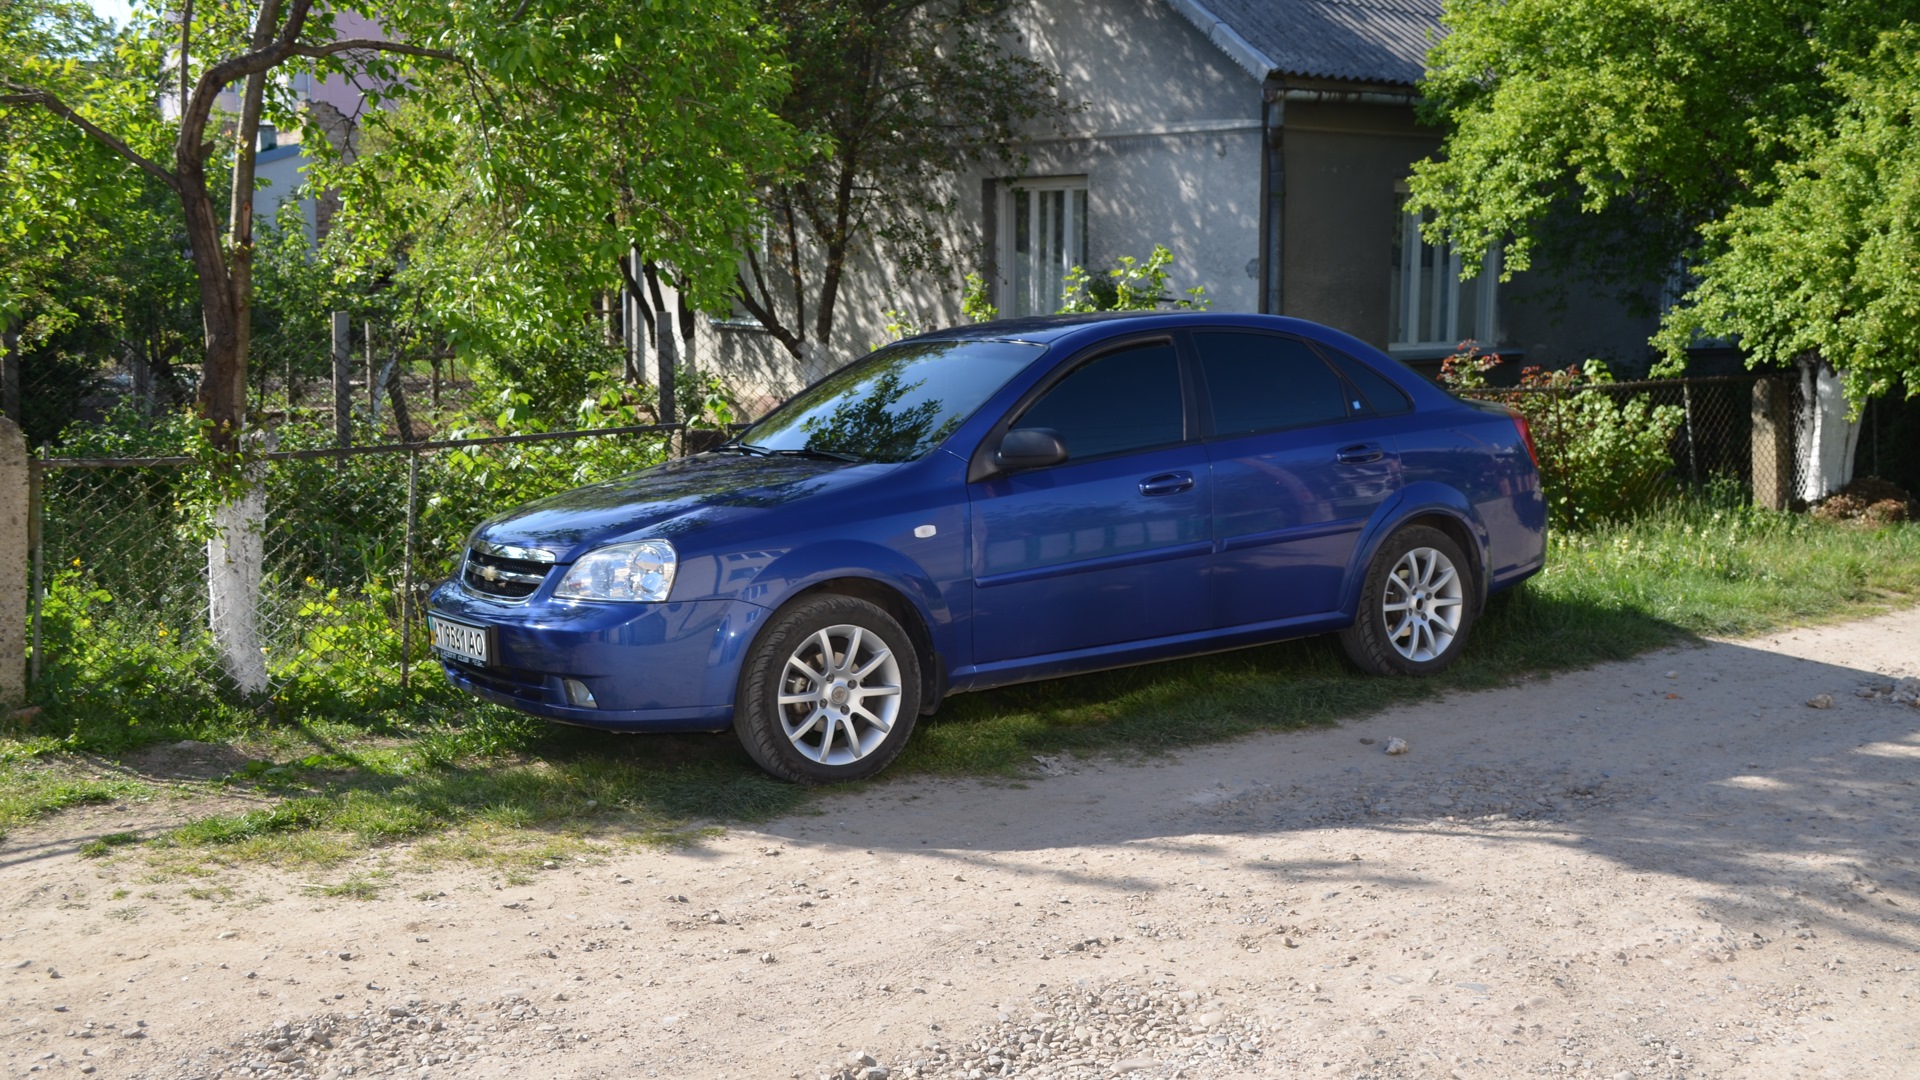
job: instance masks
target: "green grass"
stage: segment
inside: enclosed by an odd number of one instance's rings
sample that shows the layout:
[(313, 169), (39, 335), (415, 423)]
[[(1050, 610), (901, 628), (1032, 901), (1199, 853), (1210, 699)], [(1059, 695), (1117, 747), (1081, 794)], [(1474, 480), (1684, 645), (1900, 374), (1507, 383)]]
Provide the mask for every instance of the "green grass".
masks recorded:
[(152, 795), (153, 788), (148, 784), (113, 776), (103, 777), (88, 775), (69, 761), (15, 761), (0, 755), (0, 839), (4, 839), (12, 829), (60, 810), (88, 804), (106, 804), (122, 799)]
[[(932, 776), (1023, 777), (1038, 753), (1145, 755), (1245, 734), (1323, 725), (1397, 704), (1630, 656), (1698, 636), (1752, 634), (1788, 624), (1837, 619), (1920, 599), (1920, 525), (1865, 530), (1760, 510), (1675, 509), (1634, 523), (1553, 538), (1547, 572), (1490, 604), (1460, 664), (1433, 680), (1368, 679), (1346, 668), (1334, 639), (1325, 637), (956, 697), (928, 720), (882, 783)], [(271, 807), (196, 821), (154, 840), (149, 857), (183, 875), (231, 861), (326, 866), (402, 841), (416, 858), (491, 861), (518, 882), (539, 874), (541, 862), (602, 850), (611, 842), (681, 842), (714, 822), (752, 821), (804, 809), (810, 793), (760, 775), (729, 736), (621, 736), (558, 727), (490, 707), (470, 704), (457, 711), (439, 705), (417, 726), (383, 722), (375, 733), (332, 714), (237, 733), (252, 761), (229, 777), (231, 787), (277, 796)], [(84, 801), (123, 797), (132, 790), (74, 778), (34, 784), (0, 753), (0, 823)], [(379, 887), (351, 878), (340, 894), (371, 898)]]

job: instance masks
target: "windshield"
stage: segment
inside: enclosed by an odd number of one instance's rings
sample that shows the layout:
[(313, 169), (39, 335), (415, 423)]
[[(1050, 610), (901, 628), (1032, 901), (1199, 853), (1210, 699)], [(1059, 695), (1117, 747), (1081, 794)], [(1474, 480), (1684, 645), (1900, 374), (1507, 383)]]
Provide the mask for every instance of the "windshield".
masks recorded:
[(854, 460), (892, 463), (913, 460), (932, 450), (1008, 380), (1038, 357), (1045, 346), (1001, 341), (937, 340), (898, 343), (853, 363), (797, 395), (742, 434), (734, 444), (748, 451), (843, 456)]

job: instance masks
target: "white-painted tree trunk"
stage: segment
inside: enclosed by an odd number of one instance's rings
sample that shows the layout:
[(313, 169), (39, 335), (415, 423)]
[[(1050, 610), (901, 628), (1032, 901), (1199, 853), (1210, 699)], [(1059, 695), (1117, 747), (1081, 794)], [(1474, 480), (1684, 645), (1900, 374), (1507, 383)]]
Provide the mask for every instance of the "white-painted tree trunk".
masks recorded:
[(264, 562), (266, 495), (256, 472), (238, 498), (214, 508), (211, 535), (207, 543), (209, 614), (210, 628), (223, 669), (239, 691), (249, 698), (265, 696), (270, 686), (259, 626), (259, 611)]
[(1798, 498), (1810, 503), (1826, 497), (1845, 486), (1852, 478), (1861, 425), (1858, 418), (1849, 418), (1850, 406), (1840, 376), (1824, 361), (1808, 358), (1800, 362), (1802, 390), (1800, 410), (1796, 425)]

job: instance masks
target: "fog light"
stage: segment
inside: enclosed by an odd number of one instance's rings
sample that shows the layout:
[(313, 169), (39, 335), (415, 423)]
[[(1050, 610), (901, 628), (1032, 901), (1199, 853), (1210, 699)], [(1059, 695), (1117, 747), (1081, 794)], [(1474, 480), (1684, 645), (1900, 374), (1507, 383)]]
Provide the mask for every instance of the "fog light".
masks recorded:
[(597, 708), (597, 703), (590, 689), (581, 681), (569, 678), (563, 680), (564, 689), (569, 704), (576, 707), (589, 708)]

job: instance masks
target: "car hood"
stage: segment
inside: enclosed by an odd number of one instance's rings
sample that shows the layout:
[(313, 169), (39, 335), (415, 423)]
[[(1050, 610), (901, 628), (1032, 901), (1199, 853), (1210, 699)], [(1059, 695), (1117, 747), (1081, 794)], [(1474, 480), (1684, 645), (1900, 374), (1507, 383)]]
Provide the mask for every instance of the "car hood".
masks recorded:
[(644, 535), (674, 539), (717, 523), (759, 513), (865, 481), (897, 466), (872, 464), (861, 465), (804, 457), (754, 457), (730, 453), (708, 453), (673, 461), (629, 475), (550, 496), (488, 519), (474, 532), (474, 539), (496, 544), (546, 549), (560, 562), (570, 562), (587, 549)]

